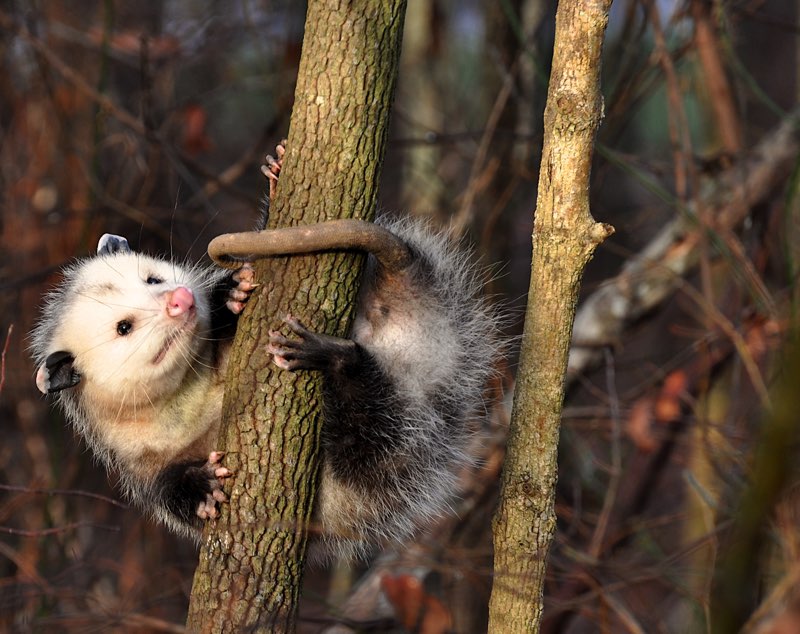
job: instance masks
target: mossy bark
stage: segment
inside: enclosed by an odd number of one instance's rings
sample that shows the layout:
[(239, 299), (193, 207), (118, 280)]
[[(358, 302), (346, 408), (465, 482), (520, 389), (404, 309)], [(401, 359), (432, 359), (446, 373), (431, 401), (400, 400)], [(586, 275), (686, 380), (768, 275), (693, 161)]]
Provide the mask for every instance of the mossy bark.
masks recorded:
[(494, 523), (495, 563), (489, 629), (492, 633), (537, 632), (540, 625), (546, 558), (555, 529), (554, 499), (557, 476), (557, 452), (564, 385), (574, 314), (582, 272), (598, 244), (614, 231), (610, 226), (594, 222), (589, 211), (588, 187), (595, 135), (602, 118), (602, 99), (599, 88), (600, 56), (611, 0), (560, 0), (557, 12), (553, 63), (544, 120), (545, 131), (533, 236), (532, 273), (506, 460), (503, 471), (501, 500)]
[[(235, 472), (226, 488), (231, 501), (224, 505), (221, 518), (206, 528), (192, 592), (187, 627), (191, 632), (293, 632), (305, 551), (318, 474), (321, 394), (318, 377), (308, 372), (289, 373), (276, 369), (266, 353), (268, 330), (279, 326), (284, 315), (291, 312), (312, 329), (342, 336), (347, 332), (360, 271), (360, 257), (350, 252), (263, 260), (255, 267), (259, 286), (240, 320), (227, 378), (220, 448), (226, 451), (225, 465)], [(405, 0), (391, 0), (386, 2), (313, 0), (308, 5), (305, 35), (287, 149), (277, 195), (272, 205), (270, 228), (341, 218), (371, 219), (374, 212), (399, 56)]]

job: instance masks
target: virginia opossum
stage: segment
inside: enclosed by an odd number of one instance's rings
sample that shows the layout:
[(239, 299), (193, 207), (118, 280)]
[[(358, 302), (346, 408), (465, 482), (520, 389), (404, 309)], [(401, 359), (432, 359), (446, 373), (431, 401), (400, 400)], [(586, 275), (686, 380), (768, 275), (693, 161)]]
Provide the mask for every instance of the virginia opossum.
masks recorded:
[[(418, 221), (382, 219), (375, 230), (393, 239), (402, 256), (395, 260), (376, 246), (367, 261), (350, 340), (312, 333), (290, 315), (284, 320), (288, 337), (273, 329), (268, 350), (278, 366), (289, 371), (314, 370), (323, 373), (322, 481), (314, 515), (322, 531), (313, 550), (316, 560), (336, 555), (361, 556), (377, 541), (406, 539), (427, 522), (446, 511), (454, 495), (457, 471), (470, 462), (466, 447), (475, 421), (485, 414), (483, 392), (500, 352), (497, 315), (481, 296), (481, 283), (466, 251)], [(235, 274), (213, 266), (187, 266), (133, 252), (124, 238), (106, 235), (100, 239), (96, 256), (78, 261), (65, 270), (63, 282), (45, 298), (41, 319), (32, 335), (32, 352), (38, 368), (36, 384), (43, 393), (55, 394), (66, 415), (102, 462), (119, 472), (124, 492), (135, 504), (179, 533), (198, 537), (202, 519), (217, 516), (216, 504), (225, 500), (220, 483), (231, 473), (220, 464), (221, 454), (216, 451), (226, 363), (236, 319), (254, 285), (252, 268), (246, 265)], [(370, 241), (350, 244), (348, 235), (330, 231), (337, 223), (322, 223), (311, 234), (325, 236), (308, 247), (295, 244), (280, 251), (321, 250), (329, 247), (373, 248)]]

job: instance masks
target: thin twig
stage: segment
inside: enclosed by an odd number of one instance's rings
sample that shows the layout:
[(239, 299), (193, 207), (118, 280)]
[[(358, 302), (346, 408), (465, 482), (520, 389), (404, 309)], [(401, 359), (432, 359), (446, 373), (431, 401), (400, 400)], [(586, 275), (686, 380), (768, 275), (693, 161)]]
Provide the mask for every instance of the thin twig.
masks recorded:
[(103, 530), (119, 532), (120, 526), (101, 525), (90, 522), (75, 522), (60, 526), (44, 529), (19, 529), (8, 527), (0, 526), (0, 533), (20, 536), (25, 537), (40, 537), (58, 534), (86, 526), (89, 526)]
[(129, 509), (127, 505), (115, 499), (103, 495), (85, 491), (75, 490), (37, 488), (13, 485), (0, 484), (0, 490), (50, 496), (57, 495), (85, 497), (98, 500), (103, 501), (123, 509)]
[(669, 105), (668, 114), (668, 127), (669, 137), (672, 148), (674, 168), (675, 190), (680, 200), (685, 203), (689, 194), (690, 175), (692, 168), (692, 156), (691, 143), (688, 133), (688, 123), (684, 108), (680, 84), (674, 64), (664, 36), (657, 4), (652, 0), (648, 0), (650, 22), (652, 26), (655, 50), (654, 54), (665, 75), (666, 91)]
[(604, 353), (606, 364), (606, 385), (609, 402), (611, 429), (611, 466), (609, 470), (609, 481), (600, 516), (594, 531), (588, 550), (589, 555), (594, 559), (598, 559), (603, 547), (603, 543), (619, 488), (622, 472), (621, 439), (621, 420), (619, 400), (616, 385), (616, 378), (614, 366), (614, 358), (610, 348), (605, 346)]
[(691, 0), (690, 9), (695, 29), (695, 46), (709, 95), (708, 103), (715, 113), (714, 120), (725, 152), (734, 155), (742, 150), (742, 139), (741, 124), (738, 116), (734, 98), (723, 63), (715, 27), (711, 13), (711, 3), (698, 0)]
[(15, 326), (11, 323), (8, 327), (5, 341), (2, 352), (0, 355), (0, 394), (2, 394), (3, 388), (5, 383), (6, 357), (12, 332)]
[(516, 61), (506, 74), (503, 84), (496, 98), (488, 119), (472, 164), (467, 188), (461, 205), (458, 211), (453, 217), (450, 227), (451, 234), (456, 237), (461, 237), (473, 219), (472, 214), (473, 204), (478, 188), (478, 177), (481, 171), (486, 169), (487, 157), (494, 134), (504, 109), (511, 95), (514, 84), (514, 78), (518, 64)]
[(750, 351), (743, 335), (725, 315), (702, 294), (689, 284), (682, 281), (680, 285), (681, 291), (691, 298), (730, 339), (741, 359), (748, 375), (761, 401), (762, 405), (769, 409), (771, 405), (771, 399), (768, 388), (759, 368)]

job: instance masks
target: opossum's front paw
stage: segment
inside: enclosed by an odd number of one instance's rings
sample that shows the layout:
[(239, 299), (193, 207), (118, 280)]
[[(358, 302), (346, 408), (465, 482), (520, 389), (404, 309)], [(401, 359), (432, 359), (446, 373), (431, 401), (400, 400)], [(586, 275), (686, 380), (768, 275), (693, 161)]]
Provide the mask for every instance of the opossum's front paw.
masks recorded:
[(252, 292), (259, 285), (255, 283), (255, 275), (253, 265), (247, 262), (231, 276), (233, 285), (228, 292), (226, 303), (227, 308), (233, 313), (237, 315), (243, 311), (244, 307)]
[(218, 517), (218, 505), (227, 501), (227, 497), (222, 490), (222, 483), (224, 479), (230, 477), (233, 473), (228, 469), (220, 465), (220, 461), (224, 455), (222, 452), (212, 451), (209, 455), (208, 462), (200, 468), (206, 480), (207, 486), (204, 499), (199, 502), (196, 511), (197, 516), (204, 520)]
[(215, 518), (218, 514), (218, 504), (225, 502), (227, 498), (222, 490), (222, 481), (232, 475), (231, 471), (219, 464), (224, 454), (213, 450), (209, 455), (206, 461), (196, 460), (171, 464), (162, 470), (154, 483), (154, 487), (163, 506), (183, 523), (196, 525), (199, 519)]
[(269, 331), (269, 343), (267, 350), (273, 357), (273, 362), (280, 368), (291, 371), (302, 370), (318, 370), (325, 371), (341, 365), (357, 355), (356, 344), (349, 340), (311, 332), (298, 320), (290, 314), (283, 321), (297, 338), (288, 338), (278, 331), (274, 330)]
[(277, 159), (268, 154), (265, 158), (265, 162), (261, 167), (261, 171), (269, 179), (269, 197), (272, 201), (275, 195), (278, 180), (282, 167), (282, 163), (285, 152), (285, 146), (288, 140), (284, 139), (276, 146), (276, 151)]

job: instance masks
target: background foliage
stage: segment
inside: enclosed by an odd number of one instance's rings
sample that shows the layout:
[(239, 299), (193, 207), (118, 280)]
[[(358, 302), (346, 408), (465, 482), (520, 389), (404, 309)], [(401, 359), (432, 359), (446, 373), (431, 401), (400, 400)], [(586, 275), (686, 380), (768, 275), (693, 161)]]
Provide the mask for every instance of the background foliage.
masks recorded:
[[(797, 103), (799, 4), (778, 0), (700, 1), (617, 0), (613, 6), (604, 55), (605, 120), (600, 132), (592, 189), (593, 216), (617, 228), (589, 266), (583, 292), (587, 301), (611, 286), (635, 289), (641, 311), (617, 303), (625, 330), (606, 328), (603, 312), (586, 313), (575, 344), (593, 358), (572, 375), (565, 414), (558, 501), (559, 533), (551, 554), (543, 630), (550, 632), (633, 631), (704, 631), (711, 612), (763, 632), (799, 618), (795, 429), (771, 425), (766, 403), (784, 404), (787, 391), (770, 393), (777, 377), (797, 386), (797, 378), (782, 369), (782, 352), (795, 318), (798, 230), (794, 135), (770, 136)], [(60, 630), (181, 631), (196, 557), (194, 549), (118, 503), (113, 484), (36, 391), (25, 341), (42, 294), (65, 262), (91, 251), (101, 232), (126, 234), (136, 248), (193, 260), (202, 258), (207, 242), (217, 233), (252, 227), (264, 186), (257, 165), (287, 130), (304, 20), (302, 3), (283, 1), (72, 2), (7, 2), (0, 5), (0, 290), (0, 426), (0, 627), (13, 631)], [(497, 3), (410, 0), (397, 97), (379, 207), (422, 214), (471, 238), (487, 263), (498, 265), (490, 290), (517, 309), (526, 301), (532, 220), (555, 5), (548, 0), (507, 0)], [(498, 406), (482, 471), (465, 476), (468, 503), (403, 556), (379, 582), (390, 608), (359, 613), (343, 599), (362, 570), (308, 574), (300, 620), (312, 632), (331, 622), (344, 604), (349, 618), (370, 618), (373, 626), (470, 632), (483, 630), (491, 561), (488, 527), (502, 447), (503, 410)], [(751, 560), (732, 601), (720, 587), (720, 570), (737, 570), (731, 535), (747, 540)], [(783, 467), (778, 481), (764, 480), (761, 464), (779, 461)], [(756, 460), (762, 438), (785, 450)], [(624, 277), (633, 262), (661, 277)], [(759, 168), (768, 175), (759, 190), (750, 179)], [(503, 389), (510, 394), (514, 371), (512, 358)], [(509, 334), (520, 332), (519, 309)], [(498, 570), (497, 583), (514, 583)]]

